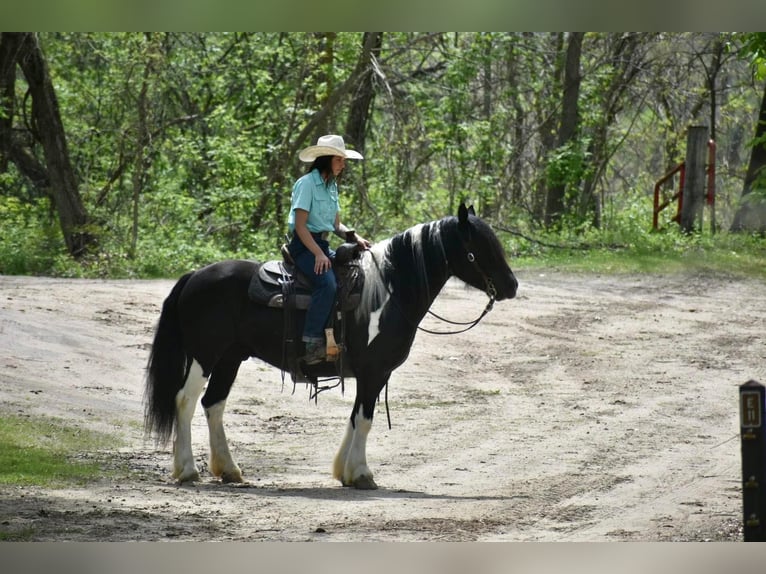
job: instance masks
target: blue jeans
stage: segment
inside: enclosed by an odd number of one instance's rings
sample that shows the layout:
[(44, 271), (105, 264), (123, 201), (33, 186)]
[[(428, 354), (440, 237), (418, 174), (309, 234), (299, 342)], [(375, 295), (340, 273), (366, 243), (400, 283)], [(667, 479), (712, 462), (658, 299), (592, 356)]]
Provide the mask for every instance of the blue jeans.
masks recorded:
[[(294, 234), (289, 246), (289, 250), (297, 267), (309, 278), (313, 286), (310, 305), (307, 311), (302, 340), (306, 342), (313, 341), (319, 342), (324, 340), (324, 330), (328, 323), (337, 291), (337, 283), (334, 271), (331, 269), (320, 275), (314, 273), (315, 258), (298, 237)], [(334, 261), (335, 252), (329, 248), (329, 242), (323, 239), (320, 234), (312, 234), (317, 244), (328, 257)]]

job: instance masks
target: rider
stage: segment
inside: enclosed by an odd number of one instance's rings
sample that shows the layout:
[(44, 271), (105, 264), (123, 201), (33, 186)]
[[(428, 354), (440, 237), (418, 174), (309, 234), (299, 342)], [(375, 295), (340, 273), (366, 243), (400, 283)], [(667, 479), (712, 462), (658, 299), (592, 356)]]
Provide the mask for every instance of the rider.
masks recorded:
[(358, 245), (365, 250), (371, 246), (370, 242), (350, 230), (341, 222), (338, 197), (338, 179), (345, 166), (346, 159), (364, 159), (357, 151), (346, 149), (343, 138), (338, 135), (326, 135), (319, 138), (316, 145), (310, 146), (300, 152), (299, 159), (310, 165), (306, 173), (296, 181), (293, 187), (288, 225), (292, 238), (288, 247), (296, 266), (311, 280), (313, 287), (310, 305), (307, 311), (302, 339), (306, 346), (305, 362), (310, 365), (322, 362), (326, 358), (324, 330), (330, 316), (337, 289), (337, 285), (331, 262), (335, 255), (328, 242), (329, 231), (347, 241), (347, 233), (351, 231)]

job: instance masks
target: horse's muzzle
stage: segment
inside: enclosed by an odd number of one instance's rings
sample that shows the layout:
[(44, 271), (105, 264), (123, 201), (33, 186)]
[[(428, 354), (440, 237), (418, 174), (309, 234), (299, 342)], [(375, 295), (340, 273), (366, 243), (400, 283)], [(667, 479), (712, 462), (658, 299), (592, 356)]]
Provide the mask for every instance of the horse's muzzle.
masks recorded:
[(498, 281), (495, 285), (496, 291), (496, 300), (499, 301), (507, 299), (511, 299), (515, 297), (518, 289), (518, 282), (514, 275), (510, 274), (502, 283)]

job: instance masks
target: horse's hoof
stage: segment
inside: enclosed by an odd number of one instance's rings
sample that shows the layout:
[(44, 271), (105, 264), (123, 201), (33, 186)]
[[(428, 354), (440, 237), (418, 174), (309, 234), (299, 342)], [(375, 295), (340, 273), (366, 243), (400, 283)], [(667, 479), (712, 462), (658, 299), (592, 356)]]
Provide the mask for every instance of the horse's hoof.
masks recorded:
[(244, 481), (241, 472), (237, 471), (235, 472), (223, 473), (220, 478), (222, 483), (243, 483)]
[(176, 477), (177, 484), (183, 484), (193, 482), (200, 482), (200, 476), (198, 471), (194, 470), (193, 472), (187, 473), (183, 473)]
[(352, 486), (357, 489), (364, 490), (374, 490), (378, 488), (377, 484), (375, 482), (371, 476), (363, 475), (353, 481)]

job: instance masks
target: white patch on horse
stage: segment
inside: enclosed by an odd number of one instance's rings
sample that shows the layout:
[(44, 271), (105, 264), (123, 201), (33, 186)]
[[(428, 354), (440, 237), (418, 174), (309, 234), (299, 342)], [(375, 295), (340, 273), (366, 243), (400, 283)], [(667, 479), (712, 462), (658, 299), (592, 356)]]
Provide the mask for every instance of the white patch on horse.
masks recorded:
[(363, 416), (361, 407), (354, 416), (354, 424), (349, 420), (344, 438), (340, 448), (334, 460), (333, 469), (333, 476), (347, 486), (354, 485), (362, 479), (369, 485), (375, 488), (372, 473), (367, 465), (366, 456), (366, 443), (373, 421)]
[(340, 447), (333, 461), (333, 476), (335, 479), (341, 481), (345, 486), (344, 477), (344, 472), (349, 450), (353, 439), (354, 429), (350, 419), (346, 427), (346, 431)]
[(374, 339), (376, 338), (380, 331), (380, 318), (386, 303), (391, 296), (387, 294), (380, 308), (370, 314), (368, 326), (368, 333), (367, 346), (371, 345)]
[(194, 461), (191, 443), (191, 424), (197, 402), (206, 382), (201, 365), (195, 359), (191, 366), (183, 388), (175, 396), (176, 412), (176, 431), (174, 443), (174, 467), (173, 476), (180, 482), (194, 481), (199, 480), (199, 474)]
[(387, 255), (390, 239), (375, 244), (368, 252), (362, 253), (361, 266), (365, 277), (360, 304), (355, 311), (357, 318), (361, 319), (382, 308), (389, 296), (390, 286), (385, 275), (390, 267), (390, 262)]

